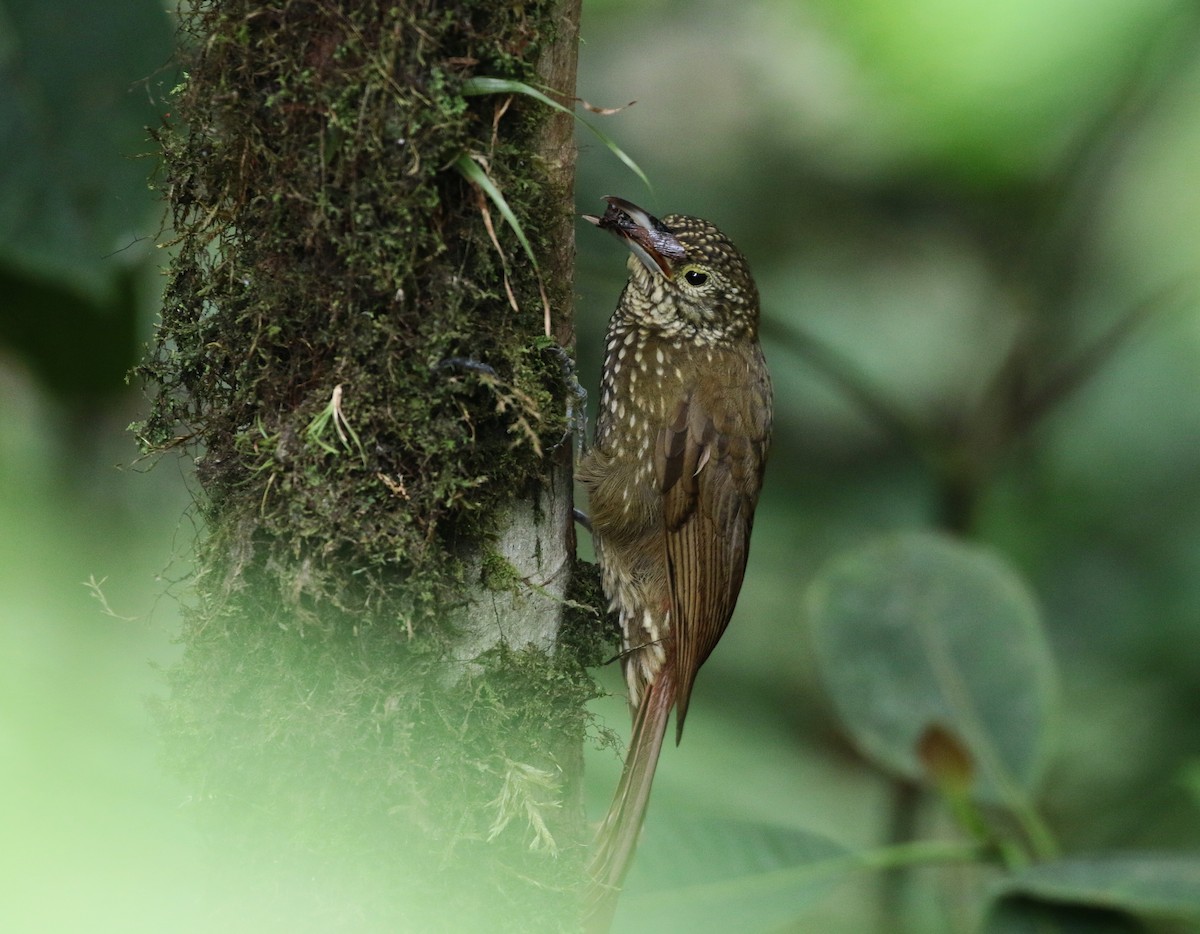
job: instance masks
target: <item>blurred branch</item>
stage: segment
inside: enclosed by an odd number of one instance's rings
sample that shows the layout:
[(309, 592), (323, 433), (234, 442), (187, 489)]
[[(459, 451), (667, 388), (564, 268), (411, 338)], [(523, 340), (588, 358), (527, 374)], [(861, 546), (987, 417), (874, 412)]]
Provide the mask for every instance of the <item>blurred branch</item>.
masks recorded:
[(1181, 279), (1140, 302), (1119, 319), (1074, 358), (1060, 365), (1037, 390), (1029, 393), (1019, 402), (1012, 434), (1018, 437), (1031, 431), (1043, 417), (1081, 388), (1111, 360), (1138, 327), (1154, 315), (1173, 305), (1178, 305), (1184, 297), (1194, 292), (1194, 286)]
[(1175, 16), (1165, 19), (1163, 26), (1148, 39), (1138, 61), (1128, 69), (1128, 78), (1076, 139), (1072, 150), (1064, 155), (1053, 174), (1047, 180), (1044, 210), (1026, 244), (1024, 260), (1011, 268), (1011, 280), (1020, 283), (1033, 283), (1039, 311), (1051, 311), (1064, 305), (1060, 298), (1071, 290), (1080, 277), (1080, 261), (1087, 251), (1080, 250), (1078, 241), (1095, 229), (1094, 216), (1104, 200), (1099, 193), (1120, 162), (1122, 151), (1137, 137), (1136, 126), (1143, 121), (1160, 98), (1163, 88), (1195, 57), (1200, 38), (1200, 5), (1182, 5)]
[(1075, 141), (1045, 185), (1041, 198), (1044, 206), (1020, 250), (1023, 260), (1014, 263), (995, 257), (1014, 291), (1030, 296), (1025, 326), (975, 408), (964, 413), (956, 435), (938, 440), (941, 525), (954, 533), (968, 533), (988, 478), (998, 461), (1053, 411), (1106, 365), (1139, 325), (1161, 309), (1180, 300), (1191, 283), (1182, 280), (1164, 288), (1137, 304), (1075, 356), (1065, 360), (1056, 355), (1066, 342), (1061, 332), (1066, 323), (1060, 311), (1070, 308), (1082, 282), (1084, 260), (1092, 254), (1083, 245), (1098, 225), (1094, 216), (1105, 201), (1103, 193), (1129, 144), (1169, 82), (1194, 55), (1200, 39), (1200, 7), (1183, 7), (1150, 36), (1124, 84)]
[(1019, 443), (1029, 438), (1041, 421), (1094, 378), (1125, 344), (1138, 327), (1169, 305), (1177, 304), (1185, 293), (1186, 282), (1179, 281), (1134, 306), (1080, 352), (1062, 362), (1049, 364), (1051, 373), (1039, 377), (1036, 356), (1049, 342), (1033, 343), (1035, 337), (1027, 332), (1018, 339), (973, 409), (965, 412), (957, 429), (937, 438), (935, 450), (940, 456), (934, 464), (939, 490), (939, 526), (955, 534), (966, 535), (972, 528), (978, 503), (997, 464)]
[(764, 316), (762, 324), (763, 335), (792, 354), (808, 363), (862, 410), (867, 417), (923, 460), (931, 460), (936, 440), (911, 414), (893, 402), (884, 388), (879, 386), (849, 357), (812, 335), (790, 324), (784, 324), (775, 316)]

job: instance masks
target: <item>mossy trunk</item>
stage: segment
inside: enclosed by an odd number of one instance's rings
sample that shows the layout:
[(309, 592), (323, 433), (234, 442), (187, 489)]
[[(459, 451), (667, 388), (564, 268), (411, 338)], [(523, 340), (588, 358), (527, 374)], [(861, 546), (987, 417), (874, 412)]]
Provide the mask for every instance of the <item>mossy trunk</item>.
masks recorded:
[[(160, 711), (170, 763), (191, 787), (229, 874), (215, 883), (212, 922), (235, 921), (239, 929), (527, 931), (573, 928), (583, 822), (577, 787), (597, 619), (564, 612), (574, 569), (568, 400), (573, 252), (571, 120), (522, 95), (464, 96), (464, 81), (478, 75), (536, 83), (567, 104), (573, 99), (579, 0), (523, 4), (288, 0), (272, 4), (221, 0), (192, 4), (183, 24), (185, 78), (160, 136), (175, 241), (158, 340), (140, 374), (154, 387), (154, 407), (139, 433), (152, 451), (181, 445), (196, 455), (202, 535), (181, 663), (168, 673), (170, 692)], [(465, 159), (486, 172), (522, 224), (538, 262), (532, 264), (494, 203), (465, 176)]]

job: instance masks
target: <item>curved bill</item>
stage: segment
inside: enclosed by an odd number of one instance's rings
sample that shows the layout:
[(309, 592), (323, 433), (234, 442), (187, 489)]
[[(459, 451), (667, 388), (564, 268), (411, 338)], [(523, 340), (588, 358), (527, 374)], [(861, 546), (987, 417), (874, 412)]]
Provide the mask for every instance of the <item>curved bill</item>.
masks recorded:
[(685, 249), (666, 226), (657, 218), (635, 204), (614, 196), (606, 196), (608, 206), (603, 216), (583, 215), (585, 219), (602, 229), (609, 231), (624, 241), (629, 248), (652, 273), (660, 273), (667, 278), (672, 278), (675, 264), (682, 262), (686, 257)]

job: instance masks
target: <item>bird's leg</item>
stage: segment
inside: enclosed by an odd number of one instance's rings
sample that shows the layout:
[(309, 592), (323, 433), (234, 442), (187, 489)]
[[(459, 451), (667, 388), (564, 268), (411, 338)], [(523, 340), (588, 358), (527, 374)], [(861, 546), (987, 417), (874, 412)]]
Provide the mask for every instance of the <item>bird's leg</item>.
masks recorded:
[[(559, 359), (568, 393), (566, 403), (567, 433), (574, 434), (574, 455), (576, 463), (580, 461), (587, 449), (587, 413), (586, 409), (587, 393), (578, 380), (574, 361), (562, 346), (554, 344), (546, 348)], [(573, 508), (573, 519), (591, 533), (592, 527), (590, 517), (580, 509)], [(566, 441), (565, 433), (559, 445)]]
[(432, 367), (436, 370), (443, 370), (455, 367), (494, 377), (498, 375), (493, 367), (470, 358), (460, 357), (451, 357), (440, 361)]
[(564, 348), (557, 344), (550, 344), (545, 349), (558, 358), (566, 387), (568, 391), (566, 402), (566, 413), (567, 429), (556, 447), (561, 446), (566, 440), (568, 435), (574, 435), (574, 460), (579, 461), (587, 449), (587, 412), (586, 408), (587, 393), (578, 380), (574, 361)]
[[(561, 346), (556, 344), (547, 348), (559, 358), (565, 382), (569, 392), (566, 404), (566, 413), (568, 424), (568, 432), (574, 433), (574, 456), (577, 464), (587, 450), (587, 413), (586, 409), (587, 393), (580, 383), (577, 377), (574, 361)], [(573, 519), (591, 533), (592, 527), (590, 517), (576, 506), (573, 510)], [(578, 409), (574, 408), (577, 402)]]
[[(579, 460), (586, 451), (587, 415), (586, 411), (587, 393), (576, 376), (574, 362), (563, 347), (552, 344), (545, 348), (558, 358), (562, 371), (564, 382), (568, 391), (565, 414), (567, 427), (558, 443), (552, 449), (557, 450), (573, 434), (575, 444), (575, 461)], [(473, 359), (464, 357), (451, 357), (439, 361), (434, 367), (435, 371), (458, 368), (496, 379), (498, 375), (493, 367)], [(591, 523), (585, 523), (589, 529)]]

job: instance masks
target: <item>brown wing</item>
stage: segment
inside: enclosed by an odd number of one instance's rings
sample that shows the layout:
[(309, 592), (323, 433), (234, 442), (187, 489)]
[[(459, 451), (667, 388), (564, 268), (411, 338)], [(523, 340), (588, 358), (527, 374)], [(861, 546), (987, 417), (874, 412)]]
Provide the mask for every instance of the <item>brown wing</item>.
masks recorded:
[(733, 372), (733, 385), (715, 386), (709, 380), (707, 393), (693, 391), (680, 400), (666, 426), (660, 433), (655, 454), (656, 477), (663, 496), (665, 549), (671, 605), (671, 632), (677, 682), (677, 739), (681, 735), (696, 671), (710, 655), (730, 620), (743, 580), (755, 507), (758, 497), (770, 429), (770, 390), (759, 355), (755, 365)]

